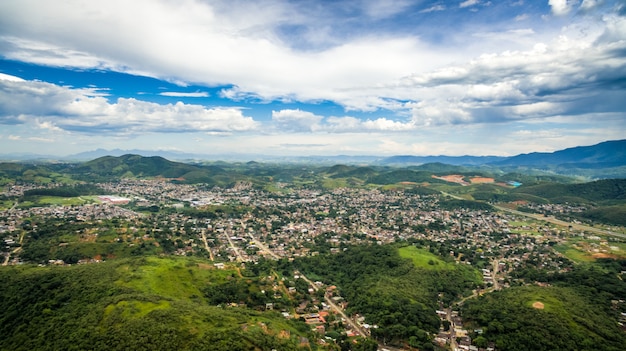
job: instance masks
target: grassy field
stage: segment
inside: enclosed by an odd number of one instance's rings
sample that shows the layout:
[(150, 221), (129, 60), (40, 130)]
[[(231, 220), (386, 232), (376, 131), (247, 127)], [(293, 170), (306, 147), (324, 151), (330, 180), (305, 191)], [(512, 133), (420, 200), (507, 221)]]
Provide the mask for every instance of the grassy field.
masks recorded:
[(46, 196), (33, 196), (27, 200), (19, 203), (19, 207), (25, 208), (32, 207), (59, 206), (68, 206), (83, 205), (83, 204), (96, 202), (95, 197), (86, 196), (82, 197), (68, 197)]
[(234, 269), (219, 270), (204, 261), (196, 261), (190, 258), (168, 257), (148, 257), (138, 261), (133, 261), (129, 264), (119, 267), (120, 271), (124, 273), (117, 284), (135, 289), (147, 293), (178, 299), (196, 298), (202, 296), (199, 286), (203, 286), (206, 282), (217, 283), (224, 282), (230, 277), (238, 276), (238, 272)]
[(455, 265), (444, 261), (439, 257), (423, 249), (420, 249), (414, 246), (406, 246), (398, 249), (400, 257), (412, 260), (415, 266), (418, 267), (435, 270), (450, 269), (454, 269)]
[(573, 261), (578, 263), (585, 262), (591, 262), (595, 260), (593, 256), (589, 254), (582, 251), (576, 249), (571, 246), (571, 244), (561, 244), (559, 245), (555, 245), (554, 248), (556, 251), (562, 254), (569, 259)]

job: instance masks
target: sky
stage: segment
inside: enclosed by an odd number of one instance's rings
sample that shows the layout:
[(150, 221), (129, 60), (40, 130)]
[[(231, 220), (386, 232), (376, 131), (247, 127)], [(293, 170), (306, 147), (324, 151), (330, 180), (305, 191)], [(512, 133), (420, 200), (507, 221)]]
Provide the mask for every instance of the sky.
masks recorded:
[(283, 156), (333, 155), (513, 155), (530, 152), (547, 152), (609, 140), (626, 139), (626, 4), (619, 0), (254, 0), (95, 0), (91, 1), (1, 0), (0, 5), (0, 154), (31, 153), (63, 156), (96, 149), (161, 150), (211, 155), (230, 154), (257, 154)]

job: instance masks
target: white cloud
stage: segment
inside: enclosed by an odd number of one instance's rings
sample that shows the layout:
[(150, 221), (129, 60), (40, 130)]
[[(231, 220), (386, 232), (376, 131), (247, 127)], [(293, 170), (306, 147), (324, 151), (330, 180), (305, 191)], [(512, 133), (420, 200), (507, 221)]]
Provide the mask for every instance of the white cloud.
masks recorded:
[(371, 17), (377, 19), (390, 17), (404, 11), (404, 9), (411, 5), (411, 1), (405, 0), (388, 0), (384, 1), (376, 0), (366, 0), (364, 3), (364, 9), (366, 14)]
[(0, 73), (0, 80), (10, 81), (17, 82), (24, 81), (23, 79), (15, 76), (9, 75), (2, 73)]
[(209, 97), (209, 93), (207, 92), (162, 92), (158, 94), (162, 96), (175, 97)]
[(44, 82), (30, 81), (17, 82), (9, 81), (0, 81), (0, 124), (35, 123), (39, 128), (54, 131), (64, 130), (89, 133), (126, 134), (157, 132), (188, 132), (192, 131), (217, 132), (241, 132), (253, 130), (259, 126), (252, 118), (243, 115), (239, 108), (207, 108), (197, 105), (180, 103), (163, 105), (134, 99), (119, 98), (115, 103), (110, 103), (102, 96), (93, 96), (91, 89), (71, 89)]
[(557, 15), (558, 16), (562, 16), (568, 14), (573, 8), (577, 1), (573, 0), (549, 0), (548, 2), (551, 7), (553, 14)]
[(51, 143), (55, 142), (55, 139), (50, 138), (36, 137), (31, 137), (27, 139), (30, 141), (36, 142), (40, 142)]
[(461, 2), (459, 6), (460, 8), (464, 8), (473, 6), (481, 2), (478, 0), (467, 0), (462, 2)]
[(581, 5), (580, 8), (580, 9), (584, 11), (588, 11), (593, 9), (602, 4), (604, 2), (601, 0), (583, 0)]
[[(196, 131), (214, 136), (229, 135), (235, 147), (246, 141), (238, 135), (262, 131), (277, 138), (273, 145), (329, 145), (337, 148), (337, 133), (355, 146), (363, 134), (394, 132), (394, 136), (447, 127), (557, 120), (563, 116), (602, 115), (626, 110), (623, 82), (626, 77), (626, 19), (609, 13), (592, 17), (585, 12), (602, 7), (603, 1), (548, 1), (552, 14), (560, 16), (573, 12), (580, 3), (580, 16), (537, 23), (540, 15), (530, 5), (527, 12), (506, 23), (479, 24), (437, 29), (441, 42), (427, 43), (428, 36), (417, 30), (367, 31), (366, 24), (398, 16), (416, 2), (402, 1), (387, 2), (375, 1), (331, 2), (350, 15), (352, 32), (338, 36), (334, 26), (344, 26), (330, 10), (306, 3), (304, 12), (291, 2), (278, 0), (157, 1), (153, 0), (90, 2), (71, 0), (60, 2), (25, 0), (0, 0), (0, 51), (5, 58), (54, 66), (121, 71), (164, 79), (182, 86), (189, 84), (233, 86), (221, 92), (221, 97), (270, 101), (310, 102), (329, 101), (342, 105), (349, 116), (322, 116), (315, 107), (311, 111), (276, 108), (266, 126), (247, 116), (239, 108), (210, 108), (182, 103), (161, 105), (134, 99), (107, 100), (107, 92), (99, 88), (74, 89), (0, 74), (0, 123), (6, 126), (29, 125), (46, 132), (68, 131), (124, 135), (144, 133)], [(174, 91), (161, 94), (174, 97), (208, 97), (204, 92), (185, 93)], [(456, 2), (462, 7), (472, 8), (489, 3), (472, 0)], [(446, 2), (433, 3), (425, 12), (444, 11)], [(311, 139), (281, 137), (286, 132), (296, 132)], [(412, 140), (401, 142), (405, 150), (414, 150)], [(372, 118), (352, 111), (378, 111)], [(317, 143), (314, 137), (332, 135)], [(298, 46), (301, 38), (307, 45)]]
[(322, 116), (318, 116), (310, 112), (297, 109), (284, 109), (286, 110), (272, 111), (272, 120), (276, 125), (280, 132), (288, 131), (314, 131), (319, 129), (319, 123), (323, 118)]
[[(357, 109), (371, 108), (344, 91), (383, 84), (412, 72), (426, 70), (457, 59), (459, 53), (438, 54), (436, 48), (427, 45), (414, 35), (388, 35), (375, 32), (368, 32), (341, 40), (331, 37), (321, 50), (301, 51), (290, 47), (277, 32), (277, 27), (291, 25), (314, 29), (319, 26), (311, 21), (320, 19), (313, 14), (302, 13), (290, 3), (281, 1), (249, 2), (245, 1), (227, 2), (217, 1), (208, 3), (189, 0), (182, 2), (136, 0), (131, 3), (114, 0), (99, 4), (70, 1), (55, 4), (30, 0), (18, 1), (0, 1), (0, 20), (4, 25), (0, 33), (0, 43), (5, 57), (22, 61), (58, 66), (107, 69), (144, 75), (179, 82), (196, 82), (208, 85), (232, 84), (236, 87), (226, 95), (253, 95), (268, 100), (290, 97), (302, 101), (326, 99)], [(382, 8), (381, 17), (390, 16), (404, 9), (410, 2), (398, 1)], [(372, 12), (388, 2), (371, 1), (365, 3)], [(137, 26), (137, 18), (142, 18), (141, 25)]]
[(430, 7), (420, 11), (420, 13), (427, 13), (434, 12), (445, 11), (446, 9), (447, 8), (443, 5), (439, 4), (438, 5), (434, 5)]
[(516, 16), (514, 19), (514, 20), (519, 22), (520, 21), (524, 21), (528, 19), (529, 17), (529, 15), (527, 14), (523, 14)]
[(307, 111), (286, 109), (288, 110), (272, 111), (272, 120), (276, 125), (277, 130), (281, 132), (289, 131), (306, 132), (345, 133), (393, 132), (406, 131), (416, 128), (411, 122), (401, 122), (383, 118), (364, 120), (349, 116), (339, 117), (332, 116), (326, 118)]

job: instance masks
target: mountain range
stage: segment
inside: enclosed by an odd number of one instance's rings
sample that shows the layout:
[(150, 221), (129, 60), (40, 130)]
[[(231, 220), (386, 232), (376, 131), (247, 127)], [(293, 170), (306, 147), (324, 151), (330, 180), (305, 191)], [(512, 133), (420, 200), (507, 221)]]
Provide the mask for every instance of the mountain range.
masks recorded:
[[(168, 160), (200, 162), (210, 160), (222, 160), (232, 162), (246, 162), (252, 160), (260, 162), (310, 164), (333, 165), (342, 164), (382, 166), (398, 166), (403, 167), (437, 163), (474, 168), (479, 167), (484, 169), (501, 170), (506, 172), (519, 171), (527, 172), (535, 170), (565, 175), (574, 175), (592, 178), (626, 178), (626, 139), (603, 142), (589, 146), (580, 146), (552, 152), (535, 152), (508, 157), (494, 156), (423, 156), (401, 155), (388, 157), (372, 156), (351, 156), (347, 155), (329, 156), (272, 156), (253, 154), (207, 155), (159, 150), (106, 150), (102, 149), (61, 157), (30, 154), (10, 154), (0, 155), (0, 159), (13, 161), (48, 162), (52, 161), (63, 162), (80, 162), (107, 157), (120, 157), (124, 155), (140, 155), (146, 157), (161, 157)], [(186, 167), (177, 167), (171, 176), (187, 173), (191, 170)]]

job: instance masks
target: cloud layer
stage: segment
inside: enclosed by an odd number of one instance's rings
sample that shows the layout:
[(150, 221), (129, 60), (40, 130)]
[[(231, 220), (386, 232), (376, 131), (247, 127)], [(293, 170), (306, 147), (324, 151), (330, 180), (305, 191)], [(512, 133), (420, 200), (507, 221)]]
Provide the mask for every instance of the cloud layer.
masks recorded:
[(95, 89), (74, 89), (43, 82), (0, 79), (0, 124), (35, 124), (41, 128), (59, 131), (78, 132), (89, 134), (96, 133), (105, 133), (113, 135), (120, 135), (161, 132), (166, 133), (205, 132), (241, 132), (255, 129), (258, 125), (252, 118), (244, 116), (241, 110), (236, 108), (208, 108), (198, 105), (191, 105), (180, 102), (173, 104), (160, 104), (142, 101), (131, 98), (127, 99), (121, 98), (112, 104)]
[[(312, 145), (320, 149), (337, 147), (337, 140), (314, 141), (327, 135), (342, 135), (344, 150), (356, 152), (363, 144), (355, 139), (362, 135), (377, 135), (376, 144), (385, 150), (419, 151), (424, 135), (448, 137), (460, 127), (480, 133), (507, 126), (502, 135), (533, 137), (549, 147), (569, 138), (573, 141), (590, 119), (606, 122), (606, 126), (623, 126), (626, 92), (626, 6), (615, 0), (547, 0), (539, 2), (470, 0), (454, 2), (393, 0), (295, 1), (279, 0), (247, 1), (153, 0), (90, 2), (71, 0), (60, 2), (29, 0), (7, 0), (0, 2), (0, 52), (5, 59), (75, 70), (113, 71), (156, 78), (181, 85), (181, 90), (161, 91), (157, 96), (182, 100), (164, 103), (144, 101), (139, 94), (113, 98), (105, 87), (71, 87), (59, 83), (25, 80), (0, 72), (0, 125), (62, 133), (99, 134), (130, 137), (148, 133), (232, 135), (235, 144), (252, 135), (273, 137), (270, 147)], [(1, 140), (26, 140), (7, 131)], [(341, 107), (330, 112), (320, 107), (326, 103)], [(596, 140), (602, 133), (592, 130), (586, 140)], [(183, 91), (186, 85), (201, 86), (200, 91)], [(41, 142), (53, 139), (39, 135)]]

